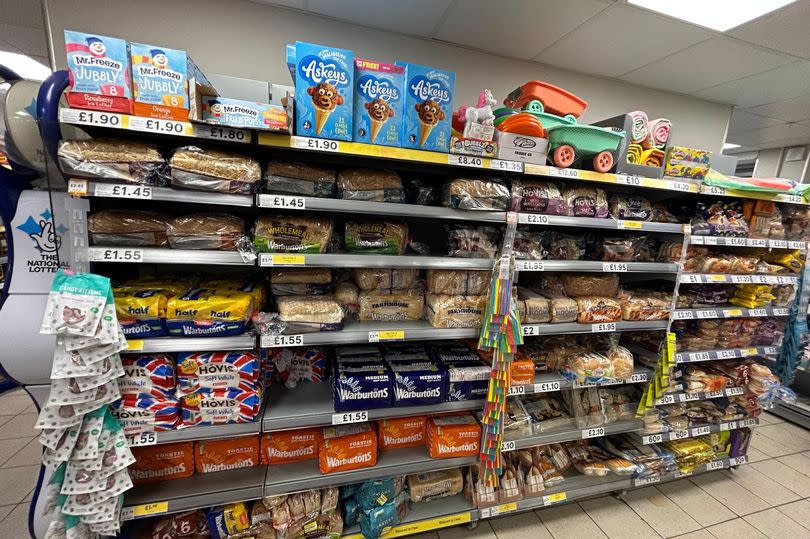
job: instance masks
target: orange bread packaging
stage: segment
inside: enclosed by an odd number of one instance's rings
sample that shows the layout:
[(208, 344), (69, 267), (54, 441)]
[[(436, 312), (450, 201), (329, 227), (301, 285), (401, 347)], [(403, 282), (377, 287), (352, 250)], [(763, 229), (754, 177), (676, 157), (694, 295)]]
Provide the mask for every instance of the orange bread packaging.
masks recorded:
[(378, 438), (379, 446), (381, 450), (410, 447), (424, 445), (425, 436), (426, 416), (415, 416), (413, 417), (407, 417), (381, 420), (377, 422)]
[(133, 447), (132, 452), (137, 461), (128, 468), (133, 484), (142, 484), (182, 478), (191, 476), (194, 472), (194, 451), (192, 442), (181, 442), (176, 443), (139, 447)]
[(212, 440), (200, 441), (195, 444), (194, 458), (197, 472), (202, 473), (216, 472), (233, 469), (257, 466), (259, 462), (259, 441), (258, 436), (243, 437), (220, 440)]
[(308, 459), (314, 459), (318, 457), (318, 447), (323, 437), (320, 428), (308, 428), (264, 434), (261, 439), (261, 464), (285, 464)]
[(426, 436), (429, 453), (432, 458), (443, 458), (473, 456), (478, 454), (481, 435), (480, 426), (472, 415), (465, 414), (434, 417), (430, 418), (427, 423)]
[(535, 379), (535, 363), (530, 359), (516, 359), (518, 358), (512, 360), (510, 365), (511, 385), (526, 385), (533, 384)]
[(367, 423), (345, 425), (334, 427), (327, 427), (323, 429), (323, 439), (320, 443), (318, 455), (320, 471), (324, 474), (375, 466), (377, 459), (377, 438), (374, 429)]

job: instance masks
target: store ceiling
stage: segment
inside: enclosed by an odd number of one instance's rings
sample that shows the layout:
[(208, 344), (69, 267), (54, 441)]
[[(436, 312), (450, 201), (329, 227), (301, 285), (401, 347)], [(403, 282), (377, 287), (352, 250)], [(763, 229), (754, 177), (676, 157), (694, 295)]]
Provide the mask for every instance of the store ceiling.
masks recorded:
[(660, 89), (669, 90), (735, 106), (727, 141), (742, 145), (737, 151), (810, 143), (810, 0), (802, 0), (723, 34), (640, 9), (619, 0), (454, 0), (255, 0), (262, 3), (283, 6), (358, 24), (446, 42), (508, 57), (529, 60)]
[(12, 52), (25, 54), (47, 66), (51, 65), (48, 56), (41, 7), (38, 0), (0, 0), (0, 51)]

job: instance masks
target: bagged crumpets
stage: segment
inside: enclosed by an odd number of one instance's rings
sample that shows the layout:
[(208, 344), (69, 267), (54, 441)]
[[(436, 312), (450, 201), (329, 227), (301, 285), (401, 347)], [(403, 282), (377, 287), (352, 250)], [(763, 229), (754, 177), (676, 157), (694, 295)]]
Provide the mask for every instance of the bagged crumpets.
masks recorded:
[(473, 456), (478, 453), (481, 434), (481, 427), (472, 415), (465, 414), (436, 417), (430, 418), (427, 425), (426, 436), (429, 453), (432, 458), (444, 458)]
[(321, 473), (325, 474), (369, 467), (376, 465), (377, 459), (377, 438), (374, 430), (368, 423), (323, 428), (324, 439), (319, 444), (319, 465)]
[(194, 450), (194, 459), (197, 473), (206, 473), (257, 466), (259, 462), (259, 436), (248, 436), (221, 440), (208, 440), (196, 442)]
[(413, 416), (415, 417), (396, 418), (377, 421), (378, 439), (379, 447), (383, 450), (424, 445), (426, 418), (425, 416)]
[(132, 452), (137, 461), (127, 469), (134, 484), (142, 484), (182, 478), (191, 476), (194, 472), (194, 451), (192, 442), (178, 442), (180, 443), (163, 444), (154, 446), (138, 447), (133, 447)]
[(323, 437), (320, 427), (277, 432), (265, 434), (261, 437), (261, 463), (267, 465), (286, 464), (303, 460), (314, 459), (318, 457), (318, 447)]

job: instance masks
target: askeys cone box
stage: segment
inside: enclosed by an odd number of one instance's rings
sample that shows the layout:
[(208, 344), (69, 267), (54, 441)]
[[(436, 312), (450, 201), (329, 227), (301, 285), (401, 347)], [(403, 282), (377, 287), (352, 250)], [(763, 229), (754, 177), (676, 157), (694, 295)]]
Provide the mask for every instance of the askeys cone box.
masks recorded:
[(200, 84), (210, 88), (209, 82), (185, 51), (172, 49), (165, 47), (131, 42), (130, 48), (134, 103), (134, 114), (141, 116), (182, 121), (187, 121), (189, 117), (189, 85)]
[(351, 141), (353, 130), (353, 104), (354, 56), (352, 51), (296, 41), (295, 50), (295, 79), (296, 97), (295, 101), (296, 135)]
[(448, 153), (450, 141), (453, 97), (455, 82), (455, 73), (430, 67), (396, 61), (396, 65), (405, 67), (405, 107), (404, 116), (403, 147)]
[(359, 142), (391, 146), (401, 146), (404, 96), (404, 67), (361, 59), (355, 59), (354, 106), (354, 141)]
[(132, 113), (132, 95), (130, 81), (130, 63), (127, 42), (121, 39), (73, 31), (66, 29), (64, 33), (65, 41), (66, 61), (69, 72), (69, 85), (66, 95), (67, 103), (74, 108), (91, 109), (114, 112)]

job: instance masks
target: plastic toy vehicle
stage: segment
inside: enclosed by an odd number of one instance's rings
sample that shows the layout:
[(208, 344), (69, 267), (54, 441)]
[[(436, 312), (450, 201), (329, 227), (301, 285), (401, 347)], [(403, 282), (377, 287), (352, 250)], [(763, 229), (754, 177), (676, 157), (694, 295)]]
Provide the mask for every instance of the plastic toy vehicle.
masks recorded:
[(608, 172), (613, 166), (615, 162), (615, 153), (618, 149), (625, 135), (624, 131), (586, 125), (560, 125), (548, 129), (549, 145), (549, 153), (554, 164), (560, 168), (568, 168), (576, 162), (592, 158), (593, 169), (598, 172)]
[(542, 110), (538, 112), (547, 112), (559, 116), (565, 116), (570, 115), (577, 119), (587, 106), (587, 102), (575, 95), (560, 88), (541, 81), (529, 81), (511, 92), (504, 100), (504, 105), (516, 109), (521, 109), (534, 100), (539, 101), (542, 105)]
[(523, 108), (522, 112), (531, 114), (540, 120), (543, 126), (547, 129), (561, 125), (569, 125), (576, 124), (576, 117), (571, 115), (559, 116), (545, 112), (544, 111), (542, 103), (536, 100), (532, 100)]

